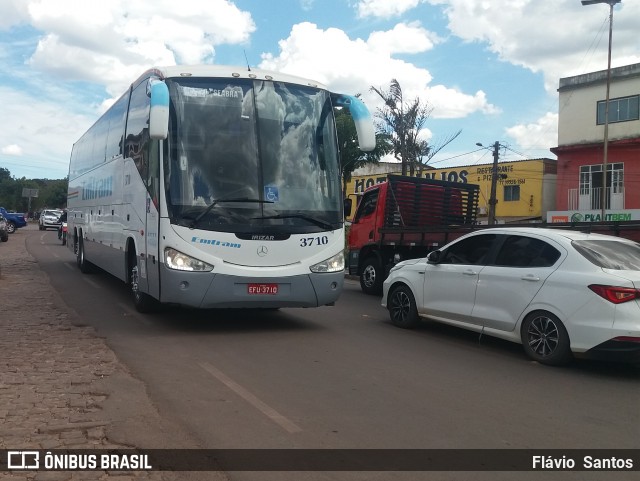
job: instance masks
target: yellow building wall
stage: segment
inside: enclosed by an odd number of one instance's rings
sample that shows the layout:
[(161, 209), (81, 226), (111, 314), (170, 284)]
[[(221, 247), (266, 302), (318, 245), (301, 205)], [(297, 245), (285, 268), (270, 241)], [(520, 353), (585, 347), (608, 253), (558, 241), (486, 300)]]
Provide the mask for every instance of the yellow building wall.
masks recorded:
[[(544, 177), (544, 159), (537, 159), (511, 162), (499, 162), (498, 167), (499, 176), (497, 184), (496, 195), (498, 202), (496, 206), (496, 218), (507, 220), (515, 218), (541, 217), (543, 213), (544, 182), (551, 180)], [(470, 183), (479, 185), (479, 219), (487, 216), (491, 189), (492, 164), (480, 164), (482, 165), (464, 166), (429, 170), (423, 172), (421, 177), (454, 182)], [(355, 201), (356, 197), (371, 185), (385, 181), (387, 173), (401, 174), (400, 164), (394, 172), (385, 172), (389, 167), (388, 163), (380, 166), (381, 173), (375, 174), (353, 176), (351, 181), (347, 183), (346, 192), (347, 196)], [(504, 195), (512, 194), (519, 190), (519, 198), (515, 200), (506, 200)], [(352, 219), (355, 208), (352, 208), (352, 214), (347, 220)], [(555, 185), (547, 187), (555, 190)]]

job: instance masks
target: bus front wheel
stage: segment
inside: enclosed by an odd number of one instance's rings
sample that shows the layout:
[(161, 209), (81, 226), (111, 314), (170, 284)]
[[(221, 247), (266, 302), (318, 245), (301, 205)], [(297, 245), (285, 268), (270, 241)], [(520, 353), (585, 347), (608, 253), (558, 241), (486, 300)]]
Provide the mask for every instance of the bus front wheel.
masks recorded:
[(149, 295), (140, 291), (139, 284), (139, 273), (137, 263), (135, 260), (131, 268), (130, 277), (130, 285), (133, 298), (133, 301), (137, 311), (143, 313), (147, 313), (155, 311), (158, 307), (158, 301)]

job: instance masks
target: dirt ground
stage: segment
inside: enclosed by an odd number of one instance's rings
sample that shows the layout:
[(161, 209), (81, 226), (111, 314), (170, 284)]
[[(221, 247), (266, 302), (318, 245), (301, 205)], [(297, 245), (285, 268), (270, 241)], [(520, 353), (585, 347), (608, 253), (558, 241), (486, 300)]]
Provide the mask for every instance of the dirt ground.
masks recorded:
[[(26, 249), (27, 238), (43, 235), (34, 223), (10, 235), (9, 241), (0, 244), (0, 449), (115, 449), (138, 448), (152, 449), (179, 448), (186, 449), (199, 447), (177, 428), (162, 418), (148, 396), (144, 384), (133, 376), (91, 327), (87, 327), (65, 303), (49, 283), (49, 279)], [(152, 480), (227, 479), (222, 473), (174, 473), (163, 471), (13, 471), (0, 473), (0, 479), (25, 480), (116, 480), (147, 479)]]

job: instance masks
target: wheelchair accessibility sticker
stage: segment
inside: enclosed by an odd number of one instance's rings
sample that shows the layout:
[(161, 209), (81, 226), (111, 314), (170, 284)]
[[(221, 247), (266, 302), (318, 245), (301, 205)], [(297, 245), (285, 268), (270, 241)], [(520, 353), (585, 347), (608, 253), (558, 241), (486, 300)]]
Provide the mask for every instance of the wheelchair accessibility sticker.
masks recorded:
[(276, 186), (271, 185), (267, 185), (265, 186), (264, 187), (264, 196), (265, 200), (272, 202), (278, 202), (279, 200), (279, 196), (278, 187)]

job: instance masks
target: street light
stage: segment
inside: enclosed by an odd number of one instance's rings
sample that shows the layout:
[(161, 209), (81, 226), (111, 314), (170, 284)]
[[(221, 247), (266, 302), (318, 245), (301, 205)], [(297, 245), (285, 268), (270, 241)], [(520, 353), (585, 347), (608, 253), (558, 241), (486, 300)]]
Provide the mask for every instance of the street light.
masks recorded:
[(606, 201), (607, 197), (606, 193), (608, 184), (607, 179), (608, 149), (609, 106), (610, 93), (611, 71), (612, 34), (613, 18), (613, 8), (615, 4), (621, 3), (621, 0), (581, 0), (582, 6), (597, 4), (608, 4), (610, 8), (609, 23), (608, 61), (607, 68), (606, 90), (605, 107), (604, 142), (603, 149), (603, 185), (601, 195), (601, 221), (605, 220)]

